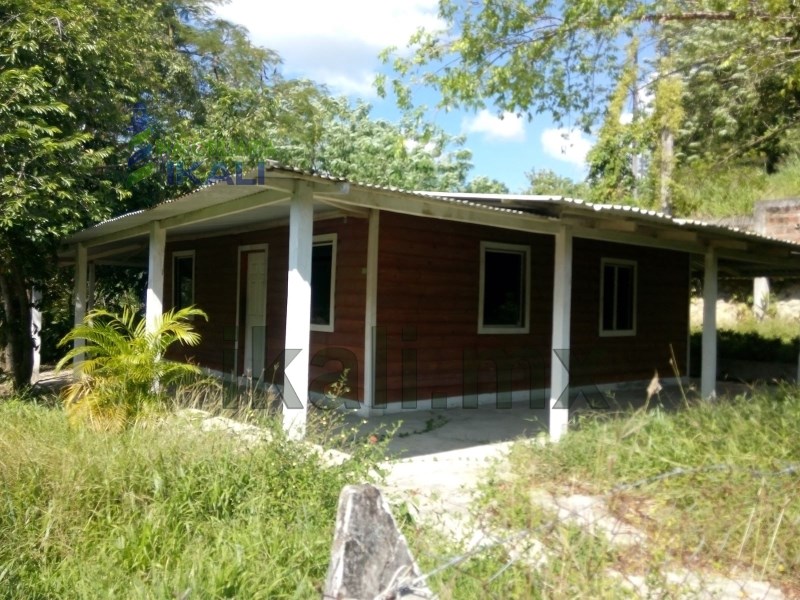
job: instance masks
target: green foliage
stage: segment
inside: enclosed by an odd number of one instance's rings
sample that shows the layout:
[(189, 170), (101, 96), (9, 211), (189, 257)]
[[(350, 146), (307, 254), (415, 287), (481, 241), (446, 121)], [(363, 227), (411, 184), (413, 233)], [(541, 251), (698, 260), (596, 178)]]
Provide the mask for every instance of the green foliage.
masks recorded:
[(529, 184), (523, 193), (537, 195), (550, 195), (584, 199), (589, 197), (589, 188), (584, 182), (576, 182), (567, 177), (560, 176), (550, 169), (533, 169), (525, 174)]
[(769, 178), (758, 166), (712, 166), (695, 164), (690, 167), (681, 167), (675, 172), (673, 201), (676, 213), (709, 218), (748, 214), (752, 214), (754, 203), (762, 198)]
[[(392, 63), (399, 78), (389, 82), (402, 105), (412, 101), (409, 84), (433, 85), (440, 92), (443, 106), (465, 106), (482, 109), (489, 102), (500, 110), (533, 115), (540, 112), (551, 112), (558, 120), (572, 112), (583, 115), (581, 123), (587, 126), (602, 112), (607, 90), (595, 73), (602, 72), (614, 77), (619, 70), (617, 53), (612, 42), (622, 33), (633, 28), (633, 22), (625, 19), (625, 4), (612, 0), (596, 5), (577, 0), (566, 2), (511, 0), (491, 0), (479, 3), (464, 3), (453, 0), (440, 0), (439, 16), (446, 26), (444, 31), (419, 30), (409, 41), (410, 56), (388, 49), (382, 56)], [(387, 82), (379, 81), (379, 91), (386, 93)]]
[[(427, 580), (441, 600), (461, 600), (506, 599), (542, 600), (550, 598), (596, 598), (604, 600), (633, 597), (631, 591), (619, 585), (619, 581), (606, 572), (613, 564), (614, 555), (603, 541), (573, 526), (556, 524), (552, 514), (540, 512), (537, 517), (526, 521), (526, 530), (514, 529), (504, 531), (512, 538), (516, 537), (518, 541), (492, 547), (488, 546), (476, 551), (445, 537), (432, 527), (421, 527), (411, 522), (405, 523), (403, 528), (423, 571), (435, 573)], [(548, 550), (546, 562), (537, 565), (528, 563), (521, 559), (535, 542), (544, 542)], [(479, 508), (491, 519), (498, 516), (493, 506)], [(506, 492), (506, 486), (500, 485), (495, 500), (499, 503), (507, 500), (500, 495)], [(495, 530), (501, 540), (502, 531)], [(536, 557), (535, 549), (530, 555)]]
[[(198, 166), (195, 172), (201, 180), (220, 167), (233, 171), (237, 164), (243, 169), (254, 168), (262, 161), (271, 159), (295, 167), (329, 173), (352, 180), (408, 189), (457, 190), (464, 188), (471, 165), (471, 153), (463, 147), (464, 139), (450, 135), (437, 126), (424, 120), (422, 110), (408, 111), (397, 123), (372, 118), (369, 104), (359, 102), (353, 106), (347, 98), (330, 96), (325, 89), (307, 81), (280, 81), (263, 88), (234, 89), (216, 84), (208, 106), (205, 124), (184, 132), (166, 144), (175, 163)], [(155, 171), (151, 175), (163, 177), (163, 173)]]
[[(784, 158), (797, 151), (797, 131), (800, 124), (800, 98), (798, 80), (798, 15), (793, 4), (784, 0), (765, 3), (667, 0), (663, 2), (604, 0), (589, 3), (584, 0), (488, 0), (484, 2), (439, 1), (440, 30), (419, 30), (402, 51), (387, 49), (382, 56), (395, 67), (395, 79), (377, 81), (380, 93), (393, 90), (401, 107), (413, 104), (413, 86), (430, 86), (440, 92), (442, 106), (486, 107), (531, 117), (547, 111), (559, 122), (591, 132), (604, 123), (590, 161), (598, 201), (630, 202), (669, 210), (672, 196), (676, 198), (675, 211), (684, 214), (696, 203), (687, 174), (694, 166), (729, 171), (756, 166), (771, 175)], [(628, 95), (635, 89), (656, 97), (650, 115), (623, 126), (619, 122)], [(646, 59), (635, 61), (625, 47), (633, 39), (641, 39)], [(631, 167), (632, 156), (641, 156), (645, 167), (636, 182)]]
[(19, 389), (29, 381), (32, 352), (29, 290), (32, 285), (47, 286), (56, 263), (54, 254), (62, 236), (108, 215), (130, 196), (120, 183), (119, 163), (130, 118), (130, 106), (147, 93), (156, 98), (172, 89), (164, 71), (169, 69), (171, 48), (160, 10), (169, 11), (168, 4), (110, 0), (33, 1), (11, 0), (3, 8), (3, 26), (0, 30), (0, 271), (0, 294), (4, 309), (0, 323), (12, 365), (15, 384)]
[(503, 194), (509, 193), (509, 190), (505, 183), (495, 179), (484, 176), (478, 176), (468, 182), (462, 191), (469, 193)]
[(623, 114), (628, 101), (635, 89), (638, 73), (638, 66), (635, 60), (638, 50), (638, 39), (634, 39), (628, 49), (628, 61), (620, 76), (617, 86), (610, 100), (603, 123), (599, 131), (597, 141), (587, 155), (589, 170), (587, 181), (590, 186), (590, 195), (593, 200), (603, 203), (624, 204), (631, 203), (636, 198), (638, 181), (633, 168), (634, 157), (642, 154), (647, 144), (649, 128), (645, 127), (638, 112), (634, 113), (632, 122), (623, 124)]
[(0, 599), (50, 598), (306, 598), (317, 597), (327, 568), (338, 495), (343, 485), (365, 481), (372, 462), (354, 459), (336, 467), (323, 467), (318, 456), (305, 447), (282, 440), (279, 426), (273, 430), (274, 441), (242, 447), (242, 441), (224, 434), (204, 433), (170, 420), (154, 428), (134, 428), (115, 435), (68, 427), (60, 411), (14, 401), (0, 403), (0, 479), (3, 483), (0, 526)]
[(796, 130), (800, 113), (800, 97), (797, 92), (797, 41), (792, 35), (798, 26), (797, 17), (783, 1), (764, 8), (773, 18), (698, 21), (687, 25), (665, 24), (663, 35), (669, 42), (673, 69), (683, 80), (684, 85), (682, 106), (685, 114), (677, 141), (682, 161), (690, 163), (697, 160), (707, 163), (726, 164), (744, 162), (761, 166), (768, 173), (774, 172), (782, 157), (796, 148)]
[(158, 318), (152, 331), (147, 331), (146, 323), (132, 308), (126, 308), (120, 316), (101, 309), (90, 311), (82, 323), (71, 330), (60, 342), (61, 347), (77, 341), (82, 344), (69, 349), (56, 366), (59, 370), (76, 358), (81, 359), (76, 373), (77, 381), (66, 388), (63, 395), (67, 416), (72, 423), (85, 423), (96, 429), (117, 429), (133, 423), (153, 411), (165, 406), (167, 389), (191, 376), (201, 374), (198, 367), (189, 363), (169, 361), (163, 358), (168, 348), (176, 343), (191, 346), (198, 345), (200, 338), (190, 321), (195, 318), (207, 318), (204, 312), (194, 307), (189, 307), (176, 311), (169, 311)]
[[(487, 501), (493, 498), (498, 520), (512, 527), (528, 527), (542, 521), (529, 495), (543, 489), (558, 494), (595, 494), (604, 497), (618, 517), (647, 531), (651, 542), (618, 555), (616, 569), (665, 567), (696, 566), (689, 557), (703, 556), (704, 564), (723, 574), (752, 568), (758, 577), (787, 584), (800, 567), (800, 505), (797, 501), (797, 470), (800, 466), (800, 446), (795, 427), (800, 415), (800, 394), (797, 388), (789, 387), (745, 397), (690, 403), (673, 414), (660, 409), (615, 415), (596, 413), (583, 415), (576, 427), (557, 444), (517, 444), (511, 455), (513, 475), (508, 486), (486, 486)], [(585, 564), (579, 556), (572, 554), (576, 563)]]

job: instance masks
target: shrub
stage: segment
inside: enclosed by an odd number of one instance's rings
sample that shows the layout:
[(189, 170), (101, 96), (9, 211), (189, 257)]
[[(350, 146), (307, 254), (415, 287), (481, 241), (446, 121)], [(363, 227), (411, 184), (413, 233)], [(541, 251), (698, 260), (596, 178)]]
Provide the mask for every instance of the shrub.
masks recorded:
[(71, 348), (56, 366), (60, 370), (74, 358), (82, 358), (77, 367), (77, 381), (63, 390), (63, 399), (68, 418), (73, 423), (85, 423), (97, 429), (119, 429), (164, 406), (166, 399), (166, 390), (190, 376), (197, 376), (201, 371), (195, 365), (164, 360), (165, 351), (175, 342), (191, 346), (199, 344), (200, 336), (194, 330), (190, 320), (195, 317), (207, 318), (204, 312), (193, 306), (176, 311), (169, 311), (159, 317), (152, 332), (147, 331), (145, 322), (131, 309), (126, 309), (119, 315), (103, 310), (90, 311), (82, 323), (71, 330), (60, 342), (61, 347), (80, 339), (84, 345)]

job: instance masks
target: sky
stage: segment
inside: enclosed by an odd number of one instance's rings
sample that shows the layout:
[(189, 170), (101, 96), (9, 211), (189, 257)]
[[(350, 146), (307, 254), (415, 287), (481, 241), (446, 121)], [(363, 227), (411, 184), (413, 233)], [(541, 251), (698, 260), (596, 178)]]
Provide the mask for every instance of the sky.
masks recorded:
[[(377, 55), (388, 46), (405, 47), (409, 38), (419, 27), (440, 28), (442, 24), (437, 17), (437, 0), (292, 0), (288, 2), (266, 2), (262, 0), (231, 0), (215, 10), (220, 17), (248, 28), (253, 43), (277, 51), (283, 59), (283, 74), (288, 77), (303, 77), (326, 85), (332, 93), (368, 101), (373, 107), (372, 116), (396, 122), (400, 114), (391, 96), (381, 100), (372, 83), (378, 73), (392, 74), (391, 68), (381, 62)], [(549, 169), (563, 176), (581, 181), (586, 175), (585, 158), (593, 139), (580, 131), (557, 127), (547, 115), (537, 115), (532, 121), (490, 108), (478, 111), (443, 110), (434, 108), (438, 100), (435, 90), (426, 90), (414, 98), (429, 107), (429, 119), (452, 135), (466, 135), (466, 147), (473, 153), (471, 178), (483, 175), (503, 181), (512, 192), (521, 192), (526, 185), (525, 171)]]

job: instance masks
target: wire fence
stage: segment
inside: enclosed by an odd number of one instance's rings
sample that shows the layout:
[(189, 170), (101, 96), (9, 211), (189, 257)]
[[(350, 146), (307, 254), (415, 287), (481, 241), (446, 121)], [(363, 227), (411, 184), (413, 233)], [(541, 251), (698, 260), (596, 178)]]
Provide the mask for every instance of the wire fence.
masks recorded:
[[(517, 514), (525, 514), (527, 528), (511, 530), (491, 505), (483, 505), (472, 517), (467, 538), (457, 551), (446, 556), (436, 553), (439, 548), (423, 545), (417, 556), (427, 568), (418, 576), (397, 577), (375, 599), (414, 598), (568, 598), (579, 597), (626, 598), (701, 598), (778, 600), (784, 598), (800, 598), (800, 464), (791, 464), (771, 470), (749, 469), (721, 464), (692, 468), (679, 467), (648, 478), (618, 484), (605, 494), (593, 495), (575, 490), (564, 493), (529, 490), (529, 506), (517, 507)], [(730, 504), (717, 514), (700, 505), (704, 498), (727, 488), (739, 497), (729, 499)], [(668, 489), (679, 479), (692, 478), (692, 494), (675, 496)]]

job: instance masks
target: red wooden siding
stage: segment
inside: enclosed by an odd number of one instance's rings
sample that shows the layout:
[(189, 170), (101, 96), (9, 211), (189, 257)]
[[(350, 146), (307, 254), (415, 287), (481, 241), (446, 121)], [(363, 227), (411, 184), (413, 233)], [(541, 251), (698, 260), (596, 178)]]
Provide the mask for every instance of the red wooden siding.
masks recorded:
[[(284, 345), (288, 255), (288, 227), (283, 226), (247, 233), (168, 243), (165, 268), (165, 308), (172, 307), (172, 253), (181, 250), (195, 250), (195, 303), (209, 314), (209, 322), (198, 322), (197, 327), (203, 338), (200, 346), (172, 355), (191, 357), (200, 364), (208, 368), (229, 372), (233, 367), (236, 330), (237, 270), (238, 246), (268, 243), (267, 295), (266, 367), (280, 360)], [(352, 369), (347, 384), (352, 388), (349, 396), (360, 400), (363, 396), (363, 356), (367, 223), (365, 219), (341, 218), (315, 222), (314, 235), (337, 233), (336, 282), (334, 305), (334, 333), (311, 332), (312, 388), (321, 388), (327, 380), (336, 378), (344, 363)], [(268, 380), (272, 379), (272, 371), (265, 374)]]
[[(465, 398), (469, 403), (479, 394), (546, 388), (549, 384), (554, 244), (553, 237), (382, 212), (380, 224), (376, 342), (376, 402), (408, 402)], [(682, 369), (685, 365), (688, 324), (689, 256), (684, 253), (578, 239), (574, 243), (570, 369), (573, 386), (649, 378), (656, 368), (662, 376), (671, 376), (670, 343)], [(268, 244), (266, 365), (280, 360), (284, 344), (288, 254), (288, 227), (282, 226), (253, 232), (168, 243), (165, 268), (165, 307), (172, 304), (172, 252), (183, 250), (195, 251), (195, 303), (209, 314), (209, 322), (197, 322), (203, 340), (200, 346), (185, 353), (204, 366), (219, 370), (232, 370), (236, 334), (237, 252), (240, 245)], [(345, 367), (350, 367), (350, 398), (363, 399), (364, 354), (363, 350), (368, 224), (365, 219), (339, 218), (315, 223), (315, 235), (337, 233), (334, 332), (311, 332), (311, 390), (321, 391)], [(479, 285), (481, 241), (527, 245), (531, 248), (529, 332), (524, 334), (478, 334)], [(601, 258), (632, 260), (637, 262), (636, 335), (602, 338), (599, 333)]]
[[(502, 379), (511, 377), (513, 389), (543, 388), (548, 377), (553, 271), (553, 237), (522, 233), (382, 212), (380, 230), (377, 325), (379, 336), (385, 341), (386, 353), (379, 352), (376, 373), (376, 401), (419, 401), (467, 396), (510, 388)], [(531, 246), (531, 277), (530, 330), (528, 334), (478, 334), (480, 241), (522, 244)]]
[[(573, 266), (570, 377), (572, 385), (581, 385), (633, 380), (649, 379), (656, 368), (661, 377), (673, 377), (673, 372), (669, 363), (671, 344), (683, 376), (687, 374), (686, 367), (689, 291), (689, 255), (678, 252), (580, 239), (575, 239), (573, 249)], [(599, 333), (600, 321), (600, 271), (602, 258), (630, 260), (637, 263), (636, 316), (636, 334), (632, 336), (601, 337)]]
[[(378, 352), (376, 400), (392, 402), (468, 396), (474, 392), (495, 394), (499, 389), (548, 388), (552, 323), (553, 237), (382, 213), (379, 256), (378, 331), (386, 350)], [(673, 375), (669, 362), (671, 344), (681, 370), (685, 373), (688, 324), (689, 256), (683, 253), (577, 239), (574, 243), (570, 368), (572, 385), (582, 385), (648, 379), (656, 368), (662, 377)], [(481, 241), (523, 244), (531, 246), (531, 279), (530, 332), (526, 334), (477, 334)], [(601, 337), (599, 333), (600, 290), (600, 264), (603, 257), (637, 261), (637, 330), (635, 336)]]

